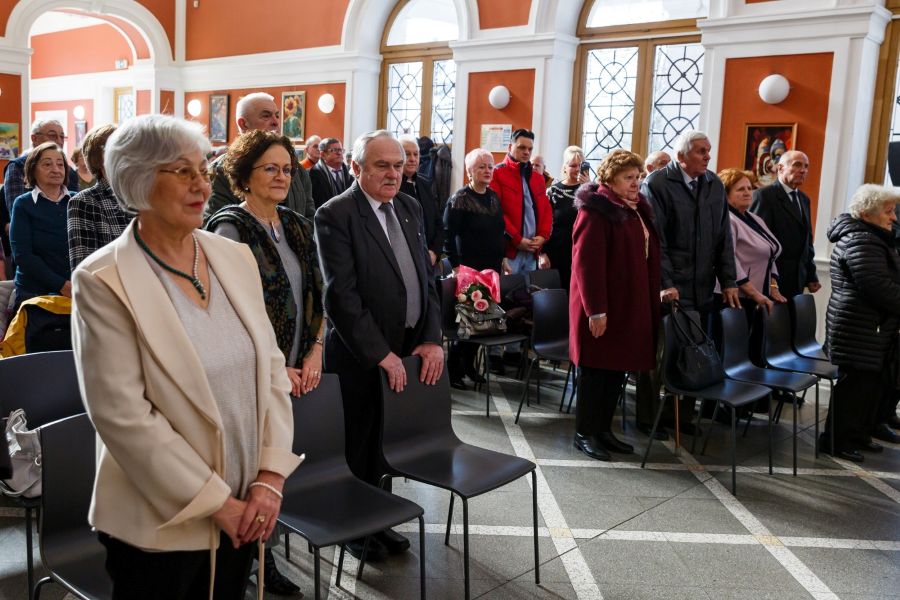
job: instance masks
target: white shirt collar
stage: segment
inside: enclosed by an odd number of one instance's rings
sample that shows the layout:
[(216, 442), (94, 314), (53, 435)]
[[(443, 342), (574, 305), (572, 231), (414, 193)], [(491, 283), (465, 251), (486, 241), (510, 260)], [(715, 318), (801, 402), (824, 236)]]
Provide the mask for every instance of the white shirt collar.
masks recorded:
[(695, 178), (691, 178), (681, 167), (680, 164), (676, 164), (677, 167), (682, 176), (685, 183), (689, 188), (692, 181), (699, 180), (699, 177)]
[[(48, 194), (44, 193), (38, 186), (35, 186), (31, 192), (32, 199), (35, 204), (37, 203), (39, 195), (42, 195), (49, 200), (53, 201)], [(69, 196), (68, 191), (66, 191), (56, 200), (60, 200)]]
[(792, 191), (798, 191), (794, 188), (792, 188), (783, 182), (779, 179), (777, 180), (782, 187), (788, 195), (789, 197)]
[[(384, 203), (375, 199), (363, 190), (360, 185), (360, 191), (363, 193), (372, 209), (377, 214), (379, 214), (379, 207)], [(393, 197), (388, 203), (393, 206)]]

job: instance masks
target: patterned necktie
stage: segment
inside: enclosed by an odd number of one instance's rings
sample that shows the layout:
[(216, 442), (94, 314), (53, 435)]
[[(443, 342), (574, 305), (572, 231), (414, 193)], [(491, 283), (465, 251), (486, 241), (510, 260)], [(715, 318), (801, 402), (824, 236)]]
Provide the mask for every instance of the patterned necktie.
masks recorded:
[(406, 327), (410, 328), (415, 326), (419, 319), (421, 312), (421, 293), (418, 275), (408, 244), (394, 210), (393, 205), (389, 202), (383, 202), (379, 208), (385, 214), (389, 241), (401, 272), (406, 292)]
[(697, 194), (698, 184), (698, 180), (694, 179), (690, 181), (689, 185), (691, 189), (693, 195), (696, 196)]
[(336, 188), (339, 192), (344, 190), (344, 186), (343, 177), (341, 171), (336, 169), (332, 169), (333, 178), (335, 182)]

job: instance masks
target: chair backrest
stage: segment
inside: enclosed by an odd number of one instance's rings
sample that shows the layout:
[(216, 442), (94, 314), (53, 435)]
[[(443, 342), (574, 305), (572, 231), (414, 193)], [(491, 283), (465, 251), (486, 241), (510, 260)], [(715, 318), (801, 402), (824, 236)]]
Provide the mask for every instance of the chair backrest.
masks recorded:
[(775, 357), (782, 356), (792, 357), (796, 355), (792, 347), (791, 324), (789, 309), (787, 304), (775, 303), (770, 311), (761, 311), (757, 323), (763, 323), (762, 360), (767, 361)]
[(720, 351), (723, 367), (728, 375), (730, 369), (751, 364), (749, 354), (749, 328), (747, 322), (747, 314), (743, 308), (725, 308), (719, 313), (722, 342)]
[(449, 259), (445, 257), (439, 262), (440, 268), (440, 273), (441, 277), (447, 277), (453, 273), (452, 265)]
[(439, 280), (441, 296), (441, 326), (445, 337), (456, 338), (456, 333), (458, 328), (456, 324), (456, 314), (455, 307), (457, 302), (456, 297), (456, 284), (457, 280), (454, 276)]
[(814, 343), (819, 344), (816, 340), (816, 334), (817, 322), (815, 300), (811, 294), (798, 294), (791, 299), (790, 306), (793, 325), (792, 345), (795, 350), (799, 347), (805, 344)]
[(525, 273), (528, 284), (539, 287), (543, 289), (561, 289), (561, 278), (558, 270), (554, 269), (543, 269)]
[[(679, 348), (681, 344), (683, 335), (675, 321), (675, 314), (669, 314), (663, 318), (663, 324), (665, 335), (665, 347), (660, 371), (664, 386), (671, 391), (678, 394), (692, 395), (692, 390), (686, 390), (678, 385), (679, 378), (678, 371)], [(692, 328), (686, 328), (682, 324), (682, 329), (698, 343), (702, 342), (700, 334)], [(700, 315), (695, 311), (687, 311), (681, 310), (693, 317), (694, 321), (700, 322)]]
[(382, 430), (382, 447), (383, 453), (389, 465), (391, 456), (415, 454), (427, 447), (434, 445), (443, 445), (448, 441), (457, 442), (451, 423), (451, 397), (448, 377), (446, 367), (435, 385), (430, 386), (420, 382), (419, 375), (421, 360), (417, 355), (403, 359), (407, 375), (407, 387), (399, 394), (389, 389), (385, 373), (381, 374), (381, 386), (383, 413)]
[(352, 476), (346, 461), (343, 407), (339, 379), (336, 374), (324, 374), (316, 389), (303, 396), (291, 398), (294, 425), (293, 452), (298, 455), (305, 454), (305, 460), (297, 470), (285, 481), (285, 492), (293, 492), (318, 485), (323, 481)]
[(6, 416), (15, 409), (24, 409), (29, 428), (34, 428), (61, 419), (85, 412), (85, 408), (81, 398), (75, 367), (73, 351), (66, 350), (22, 355), (0, 360), (0, 414)]
[(516, 274), (502, 275), (500, 277), (500, 291), (502, 299), (506, 299), (507, 295), (514, 290), (527, 285), (525, 275), (521, 273), (514, 273)]
[(88, 529), (88, 513), (91, 501), (96, 469), (96, 457), (95, 430), (86, 414), (80, 414), (45, 424), (39, 429), (41, 443), (42, 465), (42, 482), (40, 539), (42, 555), (46, 557), (53, 549), (53, 541), (68, 532)]
[(561, 289), (546, 289), (533, 293), (533, 305), (532, 347), (539, 349), (543, 345), (556, 342), (567, 341), (569, 336), (569, 329), (568, 298), (566, 292)]

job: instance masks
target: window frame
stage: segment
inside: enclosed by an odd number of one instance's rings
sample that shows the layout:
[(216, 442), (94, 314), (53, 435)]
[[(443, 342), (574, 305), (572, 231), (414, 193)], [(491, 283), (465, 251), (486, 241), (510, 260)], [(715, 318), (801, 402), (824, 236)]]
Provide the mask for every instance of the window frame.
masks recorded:
[(123, 96), (130, 95), (135, 105), (135, 117), (136, 115), (136, 104), (137, 100), (136, 93), (133, 87), (129, 86), (123, 86), (113, 88), (113, 99), (114, 121), (117, 125), (122, 125), (121, 117), (119, 113), (119, 98)]
[(885, 7), (892, 12), (892, 18), (887, 25), (884, 39), (879, 50), (869, 138), (866, 159), (864, 181), (884, 183), (888, 163), (889, 138), (897, 92), (898, 63), (900, 63), (900, 23), (897, 18), (900, 13), (900, 0), (888, 0)]

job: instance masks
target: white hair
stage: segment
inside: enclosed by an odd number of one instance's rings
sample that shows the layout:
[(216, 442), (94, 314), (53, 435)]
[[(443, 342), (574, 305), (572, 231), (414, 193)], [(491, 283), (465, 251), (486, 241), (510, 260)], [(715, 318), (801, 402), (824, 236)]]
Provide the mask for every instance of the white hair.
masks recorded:
[(62, 124), (56, 119), (41, 119), (33, 122), (31, 126), (30, 133), (32, 135), (39, 134), (42, 129), (48, 125), (56, 125), (62, 129), (63, 129)]
[(700, 140), (710, 140), (707, 134), (701, 131), (693, 130), (686, 130), (677, 137), (673, 144), (673, 149), (677, 156), (680, 155), (685, 155), (689, 153), (694, 142)]
[(173, 162), (185, 155), (196, 151), (205, 156), (211, 150), (211, 146), (200, 124), (165, 115), (151, 114), (134, 117), (124, 122), (108, 139), (104, 154), (104, 171), (114, 194), (123, 210), (131, 214), (151, 208), (149, 200), (157, 175), (157, 168)]
[(487, 150), (483, 148), (475, 148), (465, 155), (464, 162), (466, 171), (469, 171), (481, 157), (486, 156), (490, 157), (493, 162), (493, 155)]
[(353, 145), (352, 156), (352, 160), (361, 167), (365, 165), (366, 151), (369, 143), (376, 139), (383, 138), (388, 138), (394, 141), (398, 146), (401, 156), (405, 156), (405, 150), (402, 145), (390, 131), (382, 129), (362, 134), (356, 139)]
[(314, 145), (318, 148), (318, 144), (321, 140), (321, 136), (313, 134), (306, 138), (305, 142), (307, 146), (308, 147)]
[(271, 101), (274, 102), (274, 97), (267, 93), (263, 92), (254, 92), (239, 99), (236, 105), (236, 119), (247, 118), (251, 108), (255, 103), (261, 100)]
[(851, 199), (848, 208), (849, 213), (855, 218), (859, 219), (877, 212), (883, 209), (886, 204), (895, 204), (900, 203), (900, 194), (894, 188), (873, 184), (864, 184), (857, 189)]
[(418, 148), (418, 140), (415, 135), (409, 134), (403, 134), (397, 138), (401, 144), (406, 143), (414, 143)]
[(646, 158), (644, 162), (646, 166), (653, 166), (655, 170), (655, 168), (659, 168), (658, 165), (660, 159), (664, 156), (671, 162), (671, 158), (667, 152), (660, 150), (656, 150), (658, 151), (651, 152)]

